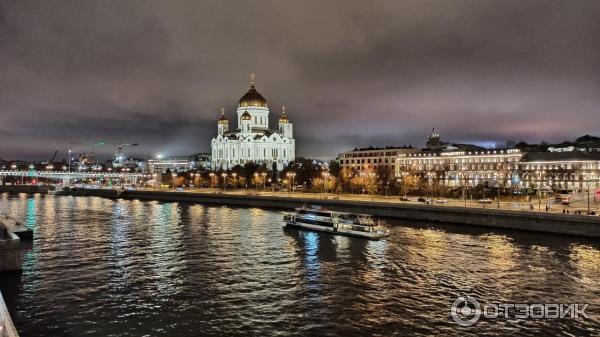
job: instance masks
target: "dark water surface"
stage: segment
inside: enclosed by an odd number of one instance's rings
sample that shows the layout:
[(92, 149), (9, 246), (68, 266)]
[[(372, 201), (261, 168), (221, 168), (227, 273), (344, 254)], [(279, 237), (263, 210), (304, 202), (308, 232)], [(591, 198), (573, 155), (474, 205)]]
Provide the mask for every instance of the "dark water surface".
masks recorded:
[[(34, 248), (25, 256), (23, 273), (0, 277), (0, 288), (5, 296), (21, 336), (280, 336), (501, 335), (545, 335), (600, 336), (600, 243), (596, 241), (542, 234), (442, 225), (410, 224), (389, 220), (392, 235), (388, 240), (372, 241), (282, 228), (282, 212), (252, 208), (209, 207), (201, 205), (101, 199), (89, 197), (13, 196), (1, 194), (0, 210), (24, 222), (35, 231)], [(450, 305), (461, 294), (473, 295), (481, 302), (520, 303), (524, 302), (589, 303), (590, 320), (484, 320), (469, 328), (457, 326), (450, 317)]]

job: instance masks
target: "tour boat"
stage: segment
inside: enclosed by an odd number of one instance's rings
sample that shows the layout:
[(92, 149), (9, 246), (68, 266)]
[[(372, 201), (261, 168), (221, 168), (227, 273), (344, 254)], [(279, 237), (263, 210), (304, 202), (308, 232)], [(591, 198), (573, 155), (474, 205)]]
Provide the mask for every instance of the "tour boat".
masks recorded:
[(333, 233), (343, 235), (377, 240), (389, 236), (389, 231), (385, 230), (379, 223), (374, 221), (371, 215), (363, 214), (357, 214), (332, 211), (313, 206), (308, 208), (304, 207), (300, 208), (296, 208), (294, 212), (285, 214), (284, 219), (286, 226)]

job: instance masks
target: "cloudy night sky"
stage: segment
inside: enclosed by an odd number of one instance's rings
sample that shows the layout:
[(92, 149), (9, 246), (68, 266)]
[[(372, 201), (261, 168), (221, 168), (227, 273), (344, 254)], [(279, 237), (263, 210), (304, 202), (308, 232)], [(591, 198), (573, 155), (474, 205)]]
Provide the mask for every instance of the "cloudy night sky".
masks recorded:
[[(210, 151), (210, 138), (216, 135), (219, 110), (223, 105), (232, 121), (238, 99), (249, 89), (249, 73), (256, 73), (256, 88), (269, 102), (272, 126), (284, 105), (296, 131), (298, 155), (331, 159), (339, 152), (359, 146), (412, 144), (421, 147), (432, 127), (437, 127), (445, 141), (470, 142), (491, 146), (510, 140), (535, 142), (570, 140), (585, 134), (600, 134), (600, 1), (485, 1), (481, 0), (355, 1), (42, 1), (0, 0), (0, 158), (47, 160), (56, 149), (65, 157), (68, 147), (80, 152), (92, 150), (76, 142), (140, 142), (134, 155), (178, 155)], [(112, 154), (114, 148), (95, 148), (96, 153)]]

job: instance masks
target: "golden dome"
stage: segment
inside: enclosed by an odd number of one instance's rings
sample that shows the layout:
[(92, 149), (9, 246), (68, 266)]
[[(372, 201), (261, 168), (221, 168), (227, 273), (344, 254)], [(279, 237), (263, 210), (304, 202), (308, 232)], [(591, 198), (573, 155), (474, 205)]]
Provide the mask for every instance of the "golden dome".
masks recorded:
[(221, 110), (221, 115), (218, 121), (218, 124), (228, 124), (228, 119), (225, 115), (225, 111), (223, 107)]
[(241, 120), (251, 120), (251, 116), (246, 110), (241, 116)]
[(279, 123), (287, 123), (289, 121), (287, 115), (286, 116), (285, 106), (283, 106), (282, 109), (282, 114), (279, 118)]
[(252, 73), (251, 78), (251, 87), (247, 93), (243, 95), (239, 102), (239, 107), (267, 107), (267, 102), (265, 98), (261, 94), (256, 91), (254, 84), (255, 83), (254, 79), (254, 75)]

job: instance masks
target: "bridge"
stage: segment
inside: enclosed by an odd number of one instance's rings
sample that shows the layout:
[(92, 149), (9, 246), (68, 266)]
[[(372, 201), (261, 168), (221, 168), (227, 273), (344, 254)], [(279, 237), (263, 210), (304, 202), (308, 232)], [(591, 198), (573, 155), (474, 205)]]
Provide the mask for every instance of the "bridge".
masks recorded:
[(41, 178), (62, 180), (64, 185), (69, 185), (70, 181), (74, 180), (89, 179), (113, 179), (127, 180), (135, 183), (139, 180), (150, 179), (154, 176), (152, 174), (142, 173), (115, 172), (97, 171), (86, 172), (74, 171), (76, 172), (62, 171), (36, 170), (0, 170), (0, 181), (9, 176), (13, 177), (32, 178)]

